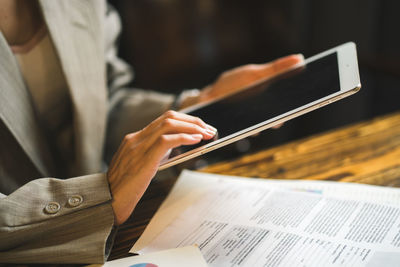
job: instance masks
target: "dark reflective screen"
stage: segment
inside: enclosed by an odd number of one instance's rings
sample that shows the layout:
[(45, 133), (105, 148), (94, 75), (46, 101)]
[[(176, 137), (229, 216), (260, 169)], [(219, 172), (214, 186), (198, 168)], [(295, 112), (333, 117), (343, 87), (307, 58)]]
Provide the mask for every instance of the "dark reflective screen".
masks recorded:
[[(316, 61), (311, 62), (305, 66), (279, 76), (273, 79), (251, 87), (243, 91), (187, 114), (199, 117), (209, 124), (218, 129), (218, 138), (222, 138), (260, 123), (334, 93), (340, 90), (340, 85), (337, 58), (337, 54), (333, 53)], [(192, 146), (183, 146), (174, 150), (170, 157), (172, 157), (210, 142), (211, 141), (204, 141), (199, 144)]]

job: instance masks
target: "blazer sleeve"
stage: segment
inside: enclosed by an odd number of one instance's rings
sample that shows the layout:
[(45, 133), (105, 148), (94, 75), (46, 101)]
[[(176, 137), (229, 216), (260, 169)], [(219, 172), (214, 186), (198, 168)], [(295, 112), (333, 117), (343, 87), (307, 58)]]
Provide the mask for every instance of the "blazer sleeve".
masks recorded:
[(0, 263), (100, 263), (104, 262), (109, 253), (113, 237), (113, 231), (114, 217), (111, 205), (111, 197), (108, 183), (105, 174), (94, 174), (63, 180), (52, 178), (45, 178), (34, 180), (21, 187), (9, 195), (0, 197)]

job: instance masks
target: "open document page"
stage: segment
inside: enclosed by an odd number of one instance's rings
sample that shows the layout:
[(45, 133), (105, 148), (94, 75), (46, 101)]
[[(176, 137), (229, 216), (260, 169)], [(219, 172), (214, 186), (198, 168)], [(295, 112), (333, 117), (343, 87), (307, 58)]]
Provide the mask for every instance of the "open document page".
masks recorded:
[[(259, 179), (235, 178), (186, 171), (182, 174), (167, 200), (152, 221), (144, 235), (145, 242), (138, 240), (139, 249), (132, 248), (141, 254), (171, 248), (197, 244), (206, 260), (210, 266), (390, 266), (396, 266), (400, 261), (400, 190), (362, 185), (325, 183), (321, 182), (271, 182)], [(156, 234), (146, 236), (146, 232), (155, 229)], [(168, 224), (156, 222), (165, 220), (159, 214), (163, 215)]]

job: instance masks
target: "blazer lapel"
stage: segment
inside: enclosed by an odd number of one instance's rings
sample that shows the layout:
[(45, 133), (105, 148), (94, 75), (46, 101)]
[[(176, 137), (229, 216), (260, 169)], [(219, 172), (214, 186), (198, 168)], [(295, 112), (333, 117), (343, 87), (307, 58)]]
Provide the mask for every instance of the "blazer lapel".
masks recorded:
[(43, 15), (60, 60), (61, 64), (71, 95), (74, 113), (75, 144), (76, 154), (76, 171), (80, 174), (99, 172), (101, 168), (102, 149), (105, 131), (106, 115), (106, 91), (105, 68), (102, 25), (102, 16), (104, 16), (104, 8), (101, 1), (93, 2), (77, 0), (68, 1), (40, 0)]
[(50, 156), (49, 149), (44, 137), (37, 123), (35, 112), (30, 95), (26, 87), (20, 72), (17, 62), (8, 45), (2, 33), (0, 31), (0, 52), (1, 56), (0, 73), (0, 117), (8, 129), (10, 130), (25, 152), (43, 176), (48, 176), (52, 173), (51, 169), (54, 165)]

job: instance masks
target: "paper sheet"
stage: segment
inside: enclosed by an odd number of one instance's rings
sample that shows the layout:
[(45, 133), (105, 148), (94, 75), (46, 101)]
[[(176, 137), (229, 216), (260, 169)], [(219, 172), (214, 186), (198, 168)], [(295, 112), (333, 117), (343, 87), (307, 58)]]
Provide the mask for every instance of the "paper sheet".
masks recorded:
[(341, 183), (325, 181), (285, 180), (253, 179), (196, 172), (184, 170), (171, 192), (160, 208), (154, 216), (139, 240), (135, 243), (130, 252), (139, 252), (151, 242), (157, 236), (180, 214), (194, 203), (201, 195), (222, 183), (227, 181), (244, 186), (257, 184), (261, 186), (265, 186), (296, 190), (298, 191), (313, 192), (319, 193), (325, 197), (343, 197), (348, 199), (361, 200), (370, 200), (384, 204), (396, 205), (400, 206), (400, 194), (399, 189), (376, 186), (348, 183)]
[(107, 262), (103, 265), (91, 265), (87, 267), (90, 267), (132, 267), (189, 267), (187, 266), (196, 267), (208, 267), (198, 247), (194, 246), (187, 246), (189, 247), (184, 247), (157, 252), (144, 255), (135, 256)]
[[(161, 209), (161, 214), (174, 207), (179, 209), (178, 215), (169, 216), (168, 224), (146, 244), (142, 242), (143, 248), (138, 252), (145, 253), (172, 247), (177, 247), (193, 244), (198, 244), (209, 266), (378, 266), (391, 266), (400, 261), (400, 190), (362, 185), (315, 182), (268, 182), (262, 180), (235, 178), (188, 172), (184, 172)], [(288, 191), (284, 186), (293, 188)]]
[[(312, 182), (270, 181), (227, 177), (185, 171), (181, 176), (167, 200), (151, 222), (158, 226), (156, 234), (150, 235), (151, 240), (142, 241), (139, 253), (146, 253), (167, 248), (198, 244), (209, 266), (299, 266), (391, 266), (400, 261), (400, 190), (373, 186), (324, 182)], [(173, 215), (168, 216), (173, 208), (177, 209)], [(167, 220), (163, 224), (155, 220)], [(159, 214), (167, 216), (156, 218)]]

